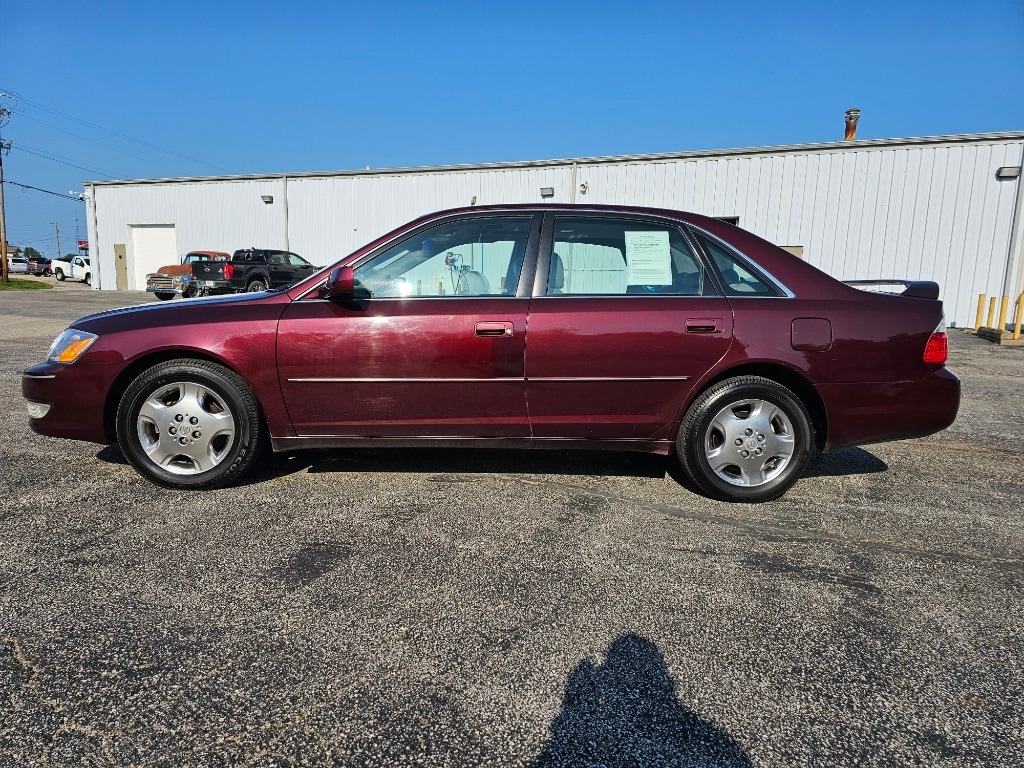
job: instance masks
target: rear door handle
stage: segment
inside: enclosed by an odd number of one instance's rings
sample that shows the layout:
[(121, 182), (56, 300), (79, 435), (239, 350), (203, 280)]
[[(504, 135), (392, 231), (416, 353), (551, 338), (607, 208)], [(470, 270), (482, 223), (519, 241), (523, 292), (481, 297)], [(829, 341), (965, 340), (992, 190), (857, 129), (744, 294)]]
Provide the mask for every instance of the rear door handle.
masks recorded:
[(513, 323), (502, 321), (485, 321), (475, 323), (475, 331), (478, 336), (496, 337), (513, 335)]
[(721, 333), (724, 326), (722, 319), (718, 318), (692, 318), (685, 321), (685, 329), (687, 333)]

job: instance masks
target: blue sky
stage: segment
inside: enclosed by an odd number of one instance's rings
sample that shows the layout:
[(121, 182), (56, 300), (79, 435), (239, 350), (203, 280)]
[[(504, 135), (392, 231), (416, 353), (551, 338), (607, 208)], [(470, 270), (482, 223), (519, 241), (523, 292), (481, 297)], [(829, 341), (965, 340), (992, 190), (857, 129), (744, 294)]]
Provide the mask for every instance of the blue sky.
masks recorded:
[[(82, 180), (436, 165), (773, 145), (840, 140), (846, 107), (861, 108), (860, 139), (1024, 130), (1024, 0), (964, 2), (625, 2), (308, 2), (104, 3), (0, 0), (0, 90), (22, 97), (0, 101), (16, 113), (0, 133), (15, 146), (4, 160), (5, 179), (58, 192), (80, 191)], [(5, 185), (9, 241), (55, 253), (53, 221), (60, 223), (62, 251), (74, 240), (76, 210), (81, 237), (86, 237), (83, 204)]]

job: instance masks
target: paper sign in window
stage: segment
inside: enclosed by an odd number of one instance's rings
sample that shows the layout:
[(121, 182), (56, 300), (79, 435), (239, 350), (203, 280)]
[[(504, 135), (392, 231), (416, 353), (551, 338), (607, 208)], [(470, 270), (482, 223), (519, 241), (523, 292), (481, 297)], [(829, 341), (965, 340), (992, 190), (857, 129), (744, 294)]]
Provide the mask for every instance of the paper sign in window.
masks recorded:
[(625, 238), (627, 269), (627, 282), (631, 285), (671, 285), (672, 281), (669, 236), (668, 231), (625, 231)]

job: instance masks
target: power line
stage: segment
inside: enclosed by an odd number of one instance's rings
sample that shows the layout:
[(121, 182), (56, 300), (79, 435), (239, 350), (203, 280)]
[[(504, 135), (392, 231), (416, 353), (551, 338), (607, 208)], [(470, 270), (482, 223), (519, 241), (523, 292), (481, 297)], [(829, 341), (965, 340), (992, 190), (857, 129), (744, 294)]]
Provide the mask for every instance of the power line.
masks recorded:
[(228, 170), (207, 162), (166, 149), (153, 144), (78, 118), (63, 112), (45, 106), (8, 91), (1, 90), (11, 98), (39, 109), (62, 117), (134, 143), (183, 159), (213, 168), (224, 173), (229, 173)]
[(68, 199), (77, 201), (81, 201), (83, 199), (78, 196), (74, 196), (43, 189), (9, 180), (4, 180), (3, 184), (11, 184), (25, 189), (29, 189)]
[(56, 162), (60, 163), (103, 176), (109, 179), (114, 179), (115, 177), (94, 168), (90, 168), (85, 166), (79, 165), (68, 160), (59, 158), (45, 154), (39, 151), (35, 151), (21, 144), (13, 146), (13, 148), (31, 154)]
[(20, 117), (40, 124), (69, 135), (135, 159), (143, 161), (177, 174), (177, 169), (162, 164), (140, 156), (135, 155), (75, 133), (22, 113)]

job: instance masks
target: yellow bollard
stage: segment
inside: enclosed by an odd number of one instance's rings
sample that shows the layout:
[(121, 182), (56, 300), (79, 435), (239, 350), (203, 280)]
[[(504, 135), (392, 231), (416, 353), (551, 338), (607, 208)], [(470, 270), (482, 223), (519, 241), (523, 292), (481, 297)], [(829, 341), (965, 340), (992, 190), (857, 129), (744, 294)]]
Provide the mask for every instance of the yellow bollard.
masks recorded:
[(1008, 296), (1003, 296), (1001, 299), (999, 319), (998, 328), (1001, 332), (1005, 330), (1008, 311)]
[(1021, 336), (1022, 321), (1024, 321), (1024, 293), (1022, 293), (1017, 300), (1017, 308), (1015, 318), (1013, 336), (1013, 340), (1019, 340)]
[(985, 294), (979, 294), (977, 307), (976, 320), (974, 327), (976, 330), (982, 327), (982, 321), (984, 310), (985, 298)]
[(990, 328), (994, 327), (995, 319), (995, 313), (996, 299), (993, 295), (989, 302), (988, 314), (988, 318), (986, 327)]

